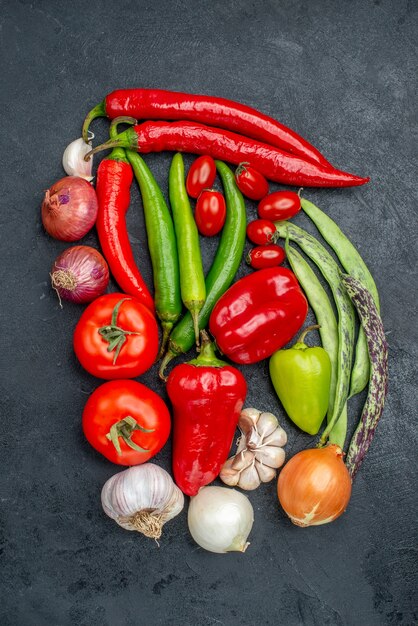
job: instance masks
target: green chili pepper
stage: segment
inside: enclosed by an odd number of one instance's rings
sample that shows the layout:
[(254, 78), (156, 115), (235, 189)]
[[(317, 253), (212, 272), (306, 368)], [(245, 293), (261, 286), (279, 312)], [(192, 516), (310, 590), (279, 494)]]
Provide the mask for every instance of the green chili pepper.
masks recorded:
[[(225, 224), (223, 228), (218, 248), (214, 260), (205, 280), (207, 295), (206, 300), (199, 314), (198, 324), (200, 329), (205, 329), (213, 308), (220, 296), (226, 291), (233, 281), (242, 259), (246, 235), (246, 213), (244, 199), (235, 182), (234, 174), (227, 165), (220, 161), (216, 161), (217, 170), (221, 178), (225, 194), (227, 211)], [(175, 327), (170, 336), (168, 350), (162, 362), (159, 373), (160, 377), (164, 379), (164, 371), (168, 363), (178, 355), (186, 352), (192, 348), (194, 340), (194, 331), (193, 322), (189, 311)]]
[(335, 401), (332, 415), (321, 437), (320, 444), (324, 444), (337, 421), (341, 415), (347, 400), (349, 387), (354, 343), (355, 321), (355, 314), (353, 306), (341, 281), (339, 267), (327, 250), (310, 234), (293, 224), (286, 222), (276, 222), (276, 228), (280, 237), (294, 241), (317, 266), (330, 286), (338, 312), (338, 363)]
[(304, 330), (294, 345), (289, 349), (282, 349), (274, 353), (270, 359), (269, 366), (270, 376), (277, 394), (288, 416), (300, 429), (312, 435), (317, 434), (328, 409), (331, 377), (331, 363), (329, 355), (323, 347), (308, 347), (304, 342), (306, 334), (314, 329), (318, 329), (320, 325), (313, 325)]
[[(320, 209), (306, 199), (301, 198), (301, 207), (314, 223), (325, 240), (334, 250), (344, 269), (352, 276), (361, 282), (370, 292), (379, 312), (379, 297), (375, 282), (367, 266), (357, 250), (351, 242), (342, 232), (336, 223)], [(349, 398), (361, 392), (369, 382), (369, 362), (366, 338), (362, 327), (360, 328), (357, 341), (354, 364), (352, 370)]]
[[(331, 361), (331, 373), (329, 403), (327, 415), (329, 421), (332, 416), (335, 400), (338, 363), (338, 324), (328, 295), (313, 270), (301, 255), (293, 248), (289, 244), (287, 239), (285, 245), (287, 258), (314, 312), (319, 328), (322, 346), (326, 351)], [(347, 426), (347, 404), (345, 404), (342, 413), (329, 435), (329, 441), (338, 445), (343, 449), (345, 442)]]
[(155, 292), (154, 296), (156, 311), (163, 329), (163, 336), (160, 351), (160, 356), (162, 355), (171, 330), (181, 314), (182, 306), (180, 291), (179, 266), (176, 240), (172, 218), (163, 195), (152, 173), (142, 158), (136, 153), (128, 150), (126, 153), (133, 170), (140, 189), (143, 204), (148, 243), (153, 271), (153, 277)]
[(197, 228), (186, 189), (183, 157), (181, 153), (177, 153), (173, 157), (169, 173), (169, 196), (172, 209), (179, 256), (179, 262), (181, 297), (186, 308), (190, 311), (193, 321), (196, 345), (199, 345), (199, 332), (198, 315), (205, 301), (206, 295), (205, 279), (203, 269)]

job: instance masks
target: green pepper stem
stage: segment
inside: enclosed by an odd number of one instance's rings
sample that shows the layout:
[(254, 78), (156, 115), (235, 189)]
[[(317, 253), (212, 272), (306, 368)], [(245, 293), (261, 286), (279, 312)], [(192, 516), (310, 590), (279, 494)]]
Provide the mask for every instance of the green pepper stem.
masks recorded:
[(112, 120), (109, 130), (109, 135), (111, 139), (116, 139), (116, 137), (118, 133), (117, 129), (118, 125), (122, 123), (126, 124), (135, 125), (138, 121), (134, 118), (126, 116), (121, 116)]
[(164, 373), (166, 368), (170, 361), (178, 355), (173, 351), (169, 348), (162, 360), (159, 370), (158, 374), (161, 380), (166, 381), (167, 381), (167, 377)]
[(223, 361), (217, 358), (215, 352), (215, 344), (210, 339), (208, 333), (203, 329), (200, 334), (201, 340), (200, 352), (197, 358), (192, 360), (188, 362), (189, 365), (200, 366), (219, 367), (223, 367), (227, 364)]
[(99, 117), (106, 117), (105, 101), (103, 100), (100, 104), (96, 105), (87, 115), (83, 123), (82, 130), (82, 136), (85, 142), (88, 143), (88, 132), (91, 122), (95, 119)]
[(305, 338), (307, 334), (313, 330), (319, 329), (322, 327), (321, 326), (317, 324), (309, 326), (305, 329), (304, 330), (298, 338), (296, 343), (304, 343)]

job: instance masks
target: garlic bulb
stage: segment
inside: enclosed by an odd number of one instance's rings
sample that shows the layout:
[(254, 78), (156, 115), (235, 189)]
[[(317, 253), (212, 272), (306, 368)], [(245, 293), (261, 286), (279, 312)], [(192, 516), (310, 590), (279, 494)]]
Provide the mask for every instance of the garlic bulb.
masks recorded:
[(191, 500), (188, 512), (188, 523), (190, 532), (193, 538), (202, 548), (215, 553), (224, 553), (234, 551), (244, 552), (248, 546), (247, 538), (251, 531), (254, 519), (254, 514), (252, 506), (248, 498), (236, 490), (223, 487), (205, 486)]
[(259, 411), (253, 408), (247, 408), (242, 411), (238, 424), (241, 434), (236, 454), (225, 462), (220, 473), (221, 481), (230, 486), (237, 486), (245, 490), (252, 490), (258, 487), (261, 482), (268, 482), (274, 479), (276, 475), (276, 469), (283, 465), (285, 458), (283, 447), (287, 441), (287, 436), (277, 419), (272, 413)]
[(93, 178), (92, 174), (93, 158), (86, 162), (83, 157), (91, 150), (92, 144), (91, 140), (94, 138), (94, 134), (89, 131), (89, 142), (87, 143), (81, 138), (75, 140), (67, 146), (64, 152), (62, 160), (62, 164), (65, 171), (68, 175), (81, 177), (90, 182)]
[(106, 514), (127, 530), (135, 530), (142, 533), (146, 536), (156, 539), (160, 538), (163, 525), (180, 513), (184, 505), (184, 496), (180, 489), (176, 486), (171, 477), (165, 470), (152, 463), (147, 463), (142, 465), (134, 466), (111, 477), (104, 485), (101, 494), (102, 505)]

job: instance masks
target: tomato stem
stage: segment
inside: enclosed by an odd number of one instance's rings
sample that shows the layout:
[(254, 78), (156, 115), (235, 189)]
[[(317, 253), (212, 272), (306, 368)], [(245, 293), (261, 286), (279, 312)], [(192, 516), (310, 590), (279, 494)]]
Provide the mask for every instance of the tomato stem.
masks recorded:
[(127, 335), (139, 335), (139, 332), (125, 330), (117, 325), (117, 320), (119, 309), (122, 303), (131, 298), (123, 298), (117, 302), (113, 310), (110, 325), (99, 328), (98, 332), (101, 336), (108, 344), (107, 351), (110, 352), (115, 351), (113, 361), (115, 365), (123, 344), (127, 341)]
[(106, 434), (106, 438), (112, 442), (118, 454), (122, 453), (119, 440), (120, 436), (127, 446), (138, 452), (147, 452), (150, 450), (141, 447), (134, 443), (131, 438), (133, 433), (138, 430), (142, 432), (154, 432), (155, 429), (147, 429), (139, 425), (135, 419), (131, 416), (127, 416), (112, 425), (108, 434)]

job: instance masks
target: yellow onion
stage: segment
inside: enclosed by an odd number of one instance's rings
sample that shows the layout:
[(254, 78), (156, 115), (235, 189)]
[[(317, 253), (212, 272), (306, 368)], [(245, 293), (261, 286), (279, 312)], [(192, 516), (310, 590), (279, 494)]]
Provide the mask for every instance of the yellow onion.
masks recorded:
[(347, 469), (343, 461), (343, 452), (339, 446), (332, 444), (322, 448), (315, 448), (302, 451), (295, 455), (284, 467), (279, 476), (278, 483), (278, 497), (281, 505), (288, 516), (294, 524), (302, 527), (325, 524), (333, 521), (345, 511), (351, 496), (351, 480)]

